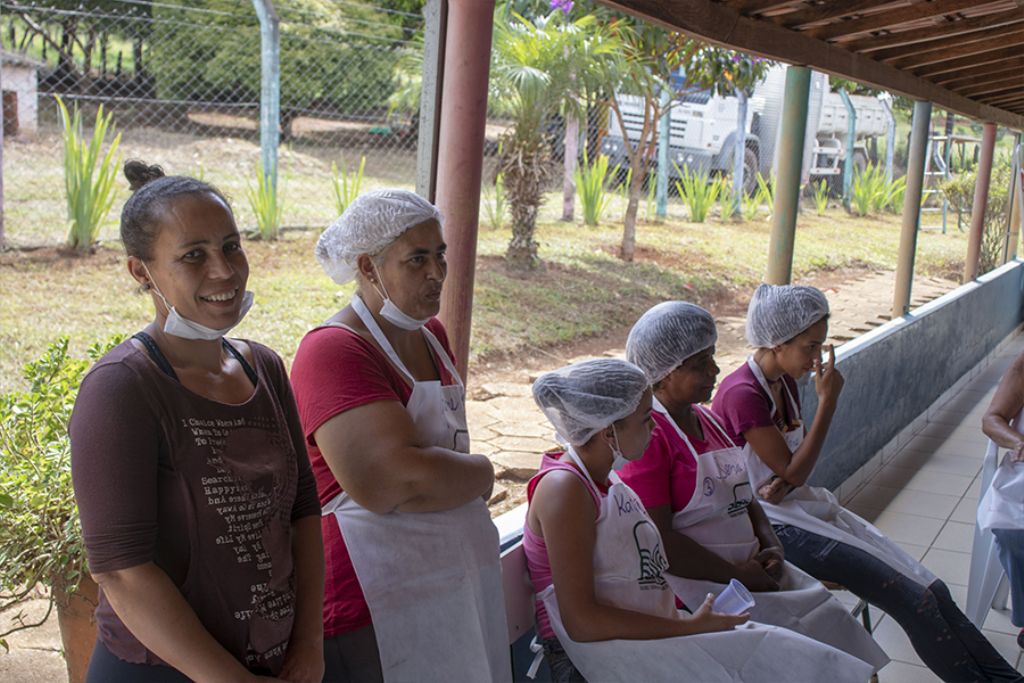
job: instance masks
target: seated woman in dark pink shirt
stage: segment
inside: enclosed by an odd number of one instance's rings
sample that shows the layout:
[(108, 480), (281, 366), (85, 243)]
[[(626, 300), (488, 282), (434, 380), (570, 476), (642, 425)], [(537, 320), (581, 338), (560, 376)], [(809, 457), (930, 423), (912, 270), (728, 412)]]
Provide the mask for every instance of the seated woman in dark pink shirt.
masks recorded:
[(784, 560), (784, 553), (768, 519), (751, 491), (744, 454), (726, 433), (719, 418), (701, 404), (710, 398), (719, 370), (714, 358), (717, 330), (711, 314), (695, 304), (673, 300), (652, 307), (635, 323), (626, 342), (627, 358), (643, 369), (654, 393), (652, 416), (656, 425), (643, 458), (625, 465), (620, 475), (640, 497), (662, 535), (669, 564), (668, 582), (688, 604), (709, 592), (720, 593), (733, 578), (755, 593), (756, 603), (751, 617), (760, 622), (782, 626), (845, 651), (879, 669), (889, 661), (870, 635), (820, 583)]
[[(827, 361), (821, 356), (828, 329), (829, 304), (822, 293), (813, 287), (760, 285), (752, 298), (747, 315), (746, 337), (755, 350), (743, 365), (723, 380), (712, 406), (735, 442), (745, 450), (751, 484), (784, 547), (788, 561), (820, 580), (838, 583), (893, 617), (906, 632), (917, 654), (934, 673), (946, 681), (1024, 681), (959, 610), (945, 584), (875, 527), (840, 505), (827, 489), (806, 485), (821, 452), (844, 382), (835, 365), (835, 350), (829, 346)], [(812, 372), (819, 403), (809, 429), (804, 428), (796, 380)]]

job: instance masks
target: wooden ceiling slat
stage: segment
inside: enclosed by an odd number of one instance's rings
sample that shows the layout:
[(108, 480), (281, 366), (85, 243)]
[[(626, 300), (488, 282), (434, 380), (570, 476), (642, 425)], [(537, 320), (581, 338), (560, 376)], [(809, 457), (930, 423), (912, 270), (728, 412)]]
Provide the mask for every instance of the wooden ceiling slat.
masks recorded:
[(966, 97), (975, 97), (1000, 91), (1001, 89), (1009, 87), (1017, 87), (1024, 91), (1024, 75), (1019, 73), (1012, 77), (987, 81), (968, 87), (963, 87), (955, 90), (960, 94)]
[(995, 96), (986, 96), (979, 99), (987, 103), (998, 103), (1001, 107), (1001, 105), (1013, 102), (1024, 101), (1024, 93), (1019, 93), (1015, 94), (1006, 94)]
[(780, 27), (771, 22), (742, 16), (720, 4), (705, 0), (598, 0), (603, 4), (724, 47), (794, 64), (799, 64), (916, 99), (929, 100), (939, 107), (982, 121), (990, 121), (1015, 129), (1024, 129), (1024, 116), (963, 97), (913, 73), (901, 70), (814, 38), (809, 35)]
[(1024, 21), (1024, 8), (1004, 12), (953, 21), (945, 21), (932, 27), (912, 29), (884, 35), (859, 38), (840, 44), (846, 49), (856, 52), (869, 53), (894, 47), (919, 43), (964, 34), (970, 32)]
[[(969, 56), (982, 54), (997, 48), (1008, 48), (1021, 45), (1024, 41), (1024, 28), (1003, 35), (999, 40), (989, 40), (974, 42), (963, 42), (943, 48), (901, 58), (887, 61), (896, 68), (909, 70), (932, 64), (938, 64)], [(1020, 54), (1024, 54), (1023, 49)]]
[(989, 92), (976, 95), (975, 97), (991, 97), (1010, 96), (1019, 94), (1024, 96), (1024, 82), (1010, 87), (997, 88)]
[(912, 71), (917, 75), (926, 78), (940, 74), (956, 72), (960, 69), (979, 65), (997, 63), (1004, 59), (1014, 58), (1021, 55), (1021, 49), (1018, 45), (991, 50), (921, 67)]
[(828, 40), (850, 35), (888, 28), (914, 21), (955, 13), (959, 11), (993, 3), (988, 1), (980, 3), (976, 0), (936, 0), (932, 2), (922, 2), (905, 7), (848, 21), (840, 21), (805, 31), (808, 35), (823, 40)]
[(964, 70), (940, 76), (930, 80), (944, 87), (955, 90), (988, 80), (1010, 77), (1021, 73), (1024, 68), (1024, 56), (1014, 60), (1009, 60), (996, 64), (989, 64), (977, 67), (973, 70)]
[(777, 17), (778, 22), (789, 28), (793, 28), (822, 21), (830, 20), (861, 13), (865, 10), (872, 10), (886, 4), (891, 4), (893, 0), (886, 2), (882, 0), (848, 0), (843, 2), (830, 2), (825, 4), (808, 7), (804, 9)]
[(733, 9), (744, 15), (751, 15), (799, 4), (802, 0), (726, 0), (725, 5), (731, 9)]
[(949, 29), (952, 35), (947, 34), (942, 38), (910, 44), (870, 53), (871, 58), (881, 61), (889, 61), (910, 56), (925, 55), (933, 51), (954, 49), (967, 43), (975, 43), (990, 40), (1019, 32), (1024, 29), (1024, 12), (1017, 23), (1010, 23), (996, 27), (967, 33), (953, 33), (958, 22), (949, 22)]

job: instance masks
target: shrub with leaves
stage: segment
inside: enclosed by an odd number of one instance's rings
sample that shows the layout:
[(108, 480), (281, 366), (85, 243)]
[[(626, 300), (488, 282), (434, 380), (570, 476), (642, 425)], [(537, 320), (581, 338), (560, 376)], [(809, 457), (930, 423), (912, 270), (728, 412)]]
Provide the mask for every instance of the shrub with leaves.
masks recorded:
[(342, 214), (353, 201), (359, 196), (364, 175), (366, 160), (365, 154), (360, 160), (358, 168), (351, 172), (343, 168), (340, 172), (335, 161), (331, 164), (332, 183), (335, 199), (336, 208), (338, 215)]
[[(24, 377), (29, 386), (28, 390), (9, 392), (0, 398), (0, 515), (0, 611), (15, 608), (33, 596), (36, 584), (44, 584), (67, 593), (75, 591), (87, 565), (71, 479), (68, 425), (80, 383), (90, 365), (122, 338), (115, 338), (106, 344), (90, 347), (87, 359), (73, 358), (68, 351), (68, 337), (62, 337), (51, 344), (41, 359), (25, 366)], [(52, 611), (54, 595), (51, 590), (49, 610), (38, 622), (30, 622), (20, 612), (13, 617), (13, 624), (0, 631), (0, 644), (5, 645), (3, 638), (16, 631), (40, 625)]]
[(507, 210), (507, 206), (504, 183), (504, 174), (499, 171), (495, 175), (493, 186), (486, 184), (484, 186), (484, 200), (482, 203), (486, 213), (486, 222), (491, 228), (496, 230), (501, 228), (504, 224)]
[(735, 190), (733, 183), (726, 181), (722, 181), (719, 202), (719, 213), (721, 221), (728, 221), (732, 219), (736, 212), (737, 204)]
[(701, 223), (705, 221), (711, 208), (717, 200), (721, 190), (722, 182), (719, 178), (711, 179), (707, 173), (691, 171), (688, 167), (684, 169), (674, 164), (679, 178), (675, 183), (676, 190), (683, 201), (688, 207), (690, 221)]
[(869, 164), (865, 169), (856, 173), (851, 183), (850, 196), (850, 210), (854, 215), (863, 216), (879, 213), (892, 207), (901, 205), (905, 189), (905, 177), (898, 178), (891, 182), (887, 182), (883, 167), (875, 164)]
[(109, 212), (116, 194), (115, 182), (121, 158), (116, 154), (122, 134), (116, 134), (104, 154), (102, 150), (110, 133), (114, 130), (111, 113), (105, 113), (101, 104), (98, 109), (91, 138), (85, 136), (81, 113), (76, 103), (72, 115), (58, 95), (56, 99), (61, 118), (64, 149), (64, 170), (68, 225), (67, 246), (80, 251), (88, 251), (96, 241), (102, 222)]
[(273, 240), (277, 239), (281, 227), (283, 208), (278, 196), (278, 189), (273, 180), (265, 174), (261, 164), (257, 164), (256, 171), (256, 183), (249, 186), (247, 196), (250, 208), (254, 214), (256, 219), (259, 237), (265, 240)]
[(592, 164), (589, 160), (586, 148), (584, 154), (583, 164), (576, 169), (575, 176), (576, 189), (582, 205), (585, 225), (597, 226), (608, 205), (612, 195), (610, 184), (612, 180), (618, 172), (619, 164), (609, 170), (609, 158), (601, 153)]
[(819, 217), (825, 215), (828, 206), (829, 194), (827, 181), (823, 179), (816, 183), (812, 183), (813, 193), (816, 213)]

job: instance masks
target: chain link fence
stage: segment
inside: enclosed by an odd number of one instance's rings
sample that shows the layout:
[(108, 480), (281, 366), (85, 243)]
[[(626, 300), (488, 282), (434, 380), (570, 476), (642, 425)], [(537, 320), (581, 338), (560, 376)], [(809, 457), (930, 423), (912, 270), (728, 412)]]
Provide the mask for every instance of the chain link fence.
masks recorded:
[[(57, 243), (64, 239), (64, 215), (60, 128), (55, 96), (82, 107), (90, 124), (99, 104), (113, 113), (124, 156), (162, 164), (167, 172), (197, 175), (220, 186), (232, 199), (243, 228), (254, 224), (245, 199), (247, 188), (255, 182), (259, 154), (260, 28), (251, 0), (94, 0), (82, 3), (60, 0), (0, 0), (0, 36), (7, 63), (14, 58), (33, 64), (37, 72), (38, 123), (21, 121), (20, 128), (38, 133), (13, 137), (4, 158), (6, 234), (14, 245)], [(423, 26), (422, 3), (412, 0), (291, 0), (275, 3), (280, 22), (281, 152), (279, 174), (285, 226), (323, 226), (336, 215), (331, 166), (353, 174), (365, 156), (363, 189), (384, 185), (414, 186)], [(116, 210), (100, 238), (116, 236)], [(5, 115), (13, 103), (5, 96)]]

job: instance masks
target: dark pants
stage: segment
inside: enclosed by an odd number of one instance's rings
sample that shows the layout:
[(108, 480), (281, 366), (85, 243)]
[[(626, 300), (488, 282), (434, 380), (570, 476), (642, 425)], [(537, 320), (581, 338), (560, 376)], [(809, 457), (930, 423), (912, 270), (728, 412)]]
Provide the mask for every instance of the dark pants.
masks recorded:
[(572, 663), (556, 636), (542, 641), (544, 657), (550, 669), (552, 683), (587, 683), (584, 678)]
[(383, 677), (378, 648), (374, 630), (371, 625), (361, 629), (326, 639), (324, 645), (325, 668), (324, 683), (382, 683)]
[(857, 548), (789, 525), (774, 527), (784, 547), (786, 559), (817, 579), (841, 584), (853, 593), (884, 611), (897, 621), (906, 633), (919, 657), (941, 679), (948, 682), (979, 681), (1024, 681), (1023, 677), (1004, 659), (958, 608), (944, 583), (938, 579), (926, 588), (908, 578), (880, 559)]
[(190, 679), (176, 670), (168, 666), (130, 663), (120, 659), (110, 652), (103, 643), (97, 640), (91, 658), (86, 678), (86, 683), (190, 683)]
[(1011, 618), (1013, 625), (1019, 628), (1024, 627), (1024, 530), (1014, 529), (993, 529), (1000, 562), (1008, 578), (1010, 589), (1010, 594), (1012, 611)]

